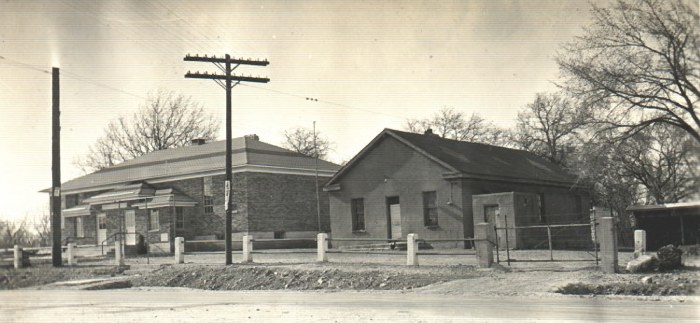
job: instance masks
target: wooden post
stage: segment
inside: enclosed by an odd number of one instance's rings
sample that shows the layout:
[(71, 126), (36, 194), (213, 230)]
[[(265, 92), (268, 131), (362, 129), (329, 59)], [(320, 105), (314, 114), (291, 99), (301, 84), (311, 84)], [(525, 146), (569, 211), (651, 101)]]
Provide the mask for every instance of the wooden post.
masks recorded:
[(18, 245), (14, 245), (14, 267), (15, 269), (19, 269), (22, 268), (22, 255), (23, 251), (21, 247)]
[(67, 258), (67, 262), (69, 266), (73, 266), (77, 265), (77, 259), (75, 256), (75, 243), (68, 243), (67, 246), (66, 250)]
[(475, 238), (476, 254), (477, 260), (479, 267), (486, 268), (490, 267), (493, 263), (493, 246), (491, 241), (492, 237), (489, 233), (494, 232), (491, 228), (491, 225), (488, 223), (479, 223), (474, 226)]
[(554, 261), (553, 260), (553, 251), (551, 233), (551, 229), (549, 225), (547, 225), (548, 242), (549, 246), (550, 256), (550, 260)]
[(611, 217), (602, 217), (600, 220), (600, 236), (598, 237), (600, 241), (601, 263), (601, 267), (604, 272), (611, 273), (617, 272), (618, 258), (617, 253), (616, 228), (615, 230), (614, 219)]
[(642, 255), (646, 254), (646, 231), (644, 230), (635, 230), (634, 233), (634, 247), (635, 245), (634, 257), (635, 259)]
[(184, 237), (176, 237), (174, 241), (175, 255), (175, 262), (176, 264), (180, 264), (184, 263), (184, 256), (185, 248), (184, 241), (185, 243)]
[(124, 262), (122, 254), (122, 249), (121, 242), (118, 238), (116, 241), (115, 239), (115, 264), (118, 266), (123, 266), (124, 264)]
[(244, 235), (242, 239), (242, 248), (243, 258), (242, 262), (245, 263), (253, 262), (253, 258), (252, 254), (253, 248), (253, 237), (249, 235)]
[(327, 237), (328, 237), (327, 233), (319, 233), (317, 236), (317, 261), (320, 262), (326, 262), (328, 261), (326, 252), (328, 247), (327, 241)]
[(417, 244), (418, 235), (413, 233), (407, 235), (407, 265), (410, 266), (418, 266), (418, 260), (417, 256), (418, 242)]

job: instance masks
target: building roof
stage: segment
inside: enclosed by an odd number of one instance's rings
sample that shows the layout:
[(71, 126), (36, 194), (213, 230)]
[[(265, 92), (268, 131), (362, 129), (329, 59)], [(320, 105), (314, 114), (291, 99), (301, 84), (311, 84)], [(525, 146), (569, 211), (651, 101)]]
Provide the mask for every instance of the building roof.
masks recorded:
[(450, 175), (445, 173), (445, 178), (470, 178), (485, 179), (572, 186), (577, 184), (577, 178), (565, 171), (559, 166), (529, 152), (484, 144), (447, 139), (431, 134), (417, 134), (389, 129), (385, 129), (375, 138), (328, 182), (328, 186), (336, 184), (338, 180), (367, 154), (371, 153), (372, 148), (385, 138), (391, 137), (401, 142), (451, 171)]
[[(225, 141), (216, 141), (210, 143), (156, 151), (90, 174), (73, 179), (62, 184), (63, 193), (109, 189), (139, 181), (165, 181), (169, 179), (208, 174), (223, 174), (225, 170), (225, 154), (226, 146)], [(313, 173), (315, 169), (315, 162), (313, 158), (248, 137), (232, 138), (232, 163), (234, 172), (243, 171), (247, 168), (260, 172), (300, 174)], [(330, 176), (340, 169), (338, 165), (322, 160), (318, 160), (318, 166), (319, 176)]]
[(656, 205), (635, 205), (626, 209), (629, 211), (652, 211), (664, 210), (687, 209), (691, 209), (695, 208), (700, 210), (700, 201), (690, 201), (688, 202), (671, 203)]

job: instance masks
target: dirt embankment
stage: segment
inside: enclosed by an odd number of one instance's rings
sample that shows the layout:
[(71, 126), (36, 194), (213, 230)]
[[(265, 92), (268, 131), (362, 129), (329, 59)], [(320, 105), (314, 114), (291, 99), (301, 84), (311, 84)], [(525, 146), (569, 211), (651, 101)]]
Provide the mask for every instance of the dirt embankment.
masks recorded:
[(113, 277), (122, 273), (124, 269), (113, 266), (99, 266), (77, 267), (52, 267), (48, 265), (40, 265), (34, 267), (24, 268), (20, 270), (8, 269), (0, 269), (0, 290), (24, 288), (28, 287), (44, 285), (56, 282), (72, 280)]
[(430, 274), (418, 272), (408, 272), (400, 270), (382, 270), (378, 269), (356, 270), (345, 270), (336, 268), (322, 267), (311, 269), (305, 269), (289, 267), (241, 266), (233, 267), (209, 266), (199, 265), (177, 266), (164, 265), (152, 272), (136, 276), (131, 279), (134, 286), (151, 286), (184, 287), (213, 290), (279, 290), (283, 289), (296, 290), (399, 290), (412, 289), (441, 282), (470, 277), (474, 277), (474, 267), (465, 267), (460, 270), (442, 270)]

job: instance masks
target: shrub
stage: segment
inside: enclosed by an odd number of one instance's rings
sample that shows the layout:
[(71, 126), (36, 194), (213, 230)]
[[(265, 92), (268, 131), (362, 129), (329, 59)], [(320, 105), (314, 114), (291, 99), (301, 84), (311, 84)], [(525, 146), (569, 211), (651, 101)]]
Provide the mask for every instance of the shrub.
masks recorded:
[(672, 245), (668, 245), (661, 248), (657, 251), (657, 258), (659, 261), (659, 270), (669, 270), (678, 269), (682, 267), (681, 256), (683, 252), (678, 248)]

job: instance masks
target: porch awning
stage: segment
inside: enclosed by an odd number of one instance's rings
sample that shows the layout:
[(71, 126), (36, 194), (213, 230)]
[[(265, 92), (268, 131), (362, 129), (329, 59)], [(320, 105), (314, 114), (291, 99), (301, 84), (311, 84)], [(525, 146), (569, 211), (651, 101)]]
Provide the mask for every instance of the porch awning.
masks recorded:
[(83, 204), (67, 209), (61, 211), (61, 215), (64, 217), (74, 217), (90, 215), (91, 213), (91, 209), (89, 204)]
[(146, 209), (168, 207), (194, 207), (197, 203), (189, 197), (177, 192), (171, 188), (167, 189), (161, 189), (157, 190), (152, 198), (148, 199), (143, 202), (133, 204), (133, 206), (142, 209)]
[(143, 183), (138, 183), (121, 187), (86, 199), (82, 202), (95, 205), (116, 203), (130, 201), (137, 201), (152, 197), (155, 190), (151, 187)]

